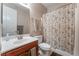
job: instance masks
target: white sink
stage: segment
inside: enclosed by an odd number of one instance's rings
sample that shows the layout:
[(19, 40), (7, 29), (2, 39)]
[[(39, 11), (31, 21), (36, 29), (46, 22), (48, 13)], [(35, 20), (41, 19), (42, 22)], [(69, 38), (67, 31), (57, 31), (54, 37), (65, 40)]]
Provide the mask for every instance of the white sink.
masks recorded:
[(12, 43), (15, 44), (20, 44), (25, 42), (29, 40), (27, 39), (18, 39), (20, 40), (16, 40), (16, 41)]
[(12, 44), (19, 44), (24, 42), (25, 41), (17, 40), (19, 41), (16, 41)]

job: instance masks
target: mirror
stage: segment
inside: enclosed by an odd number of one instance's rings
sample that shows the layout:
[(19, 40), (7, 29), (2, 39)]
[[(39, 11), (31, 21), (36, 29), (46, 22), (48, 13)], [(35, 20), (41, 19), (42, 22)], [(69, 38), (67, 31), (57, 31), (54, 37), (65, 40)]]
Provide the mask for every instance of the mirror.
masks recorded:
[(30, 23), (29, 25), (30, 19), (30, 13), (29, 9), (22, 6), (17, 3), (3, 3), (3, 14), (2, 18), (3, 16), (2, 21), (2, 31), (3, 29), (2, 34), (3, 37), (8, 35), (12, 35), (25, 34), (29, 34), (29, 27)]
[(1, 33), (1, 2), (0, 5), (0, 38), (2, 36)]

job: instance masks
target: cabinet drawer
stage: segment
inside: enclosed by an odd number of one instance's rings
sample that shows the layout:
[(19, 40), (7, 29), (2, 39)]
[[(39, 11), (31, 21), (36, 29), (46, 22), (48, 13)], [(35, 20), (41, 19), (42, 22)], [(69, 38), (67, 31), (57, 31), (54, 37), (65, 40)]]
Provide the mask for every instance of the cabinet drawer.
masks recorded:
[(6, 53), (7, 56), (16, 56), (25, 51), (23, 48), (19, 48), (14, 50), (13, 50)]

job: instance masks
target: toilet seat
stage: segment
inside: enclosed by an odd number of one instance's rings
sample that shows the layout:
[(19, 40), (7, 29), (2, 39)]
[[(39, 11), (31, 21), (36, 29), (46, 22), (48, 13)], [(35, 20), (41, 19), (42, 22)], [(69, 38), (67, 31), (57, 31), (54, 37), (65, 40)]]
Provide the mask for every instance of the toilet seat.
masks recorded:
[(40, 46), (39, 47), (43, 50), (48, 51), (46, 50), (50, 50), (50, 45), (46, 43), (42, 43), (38, 45)]

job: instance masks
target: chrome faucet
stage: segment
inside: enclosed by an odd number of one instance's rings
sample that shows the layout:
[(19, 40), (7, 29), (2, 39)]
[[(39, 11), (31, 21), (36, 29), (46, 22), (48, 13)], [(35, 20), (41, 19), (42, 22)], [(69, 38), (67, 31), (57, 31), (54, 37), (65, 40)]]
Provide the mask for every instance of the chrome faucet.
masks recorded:
[(7, 33), (6, 38), (5, 40), (8, 41), (10, 37), (9, 38), (9, 33)]

